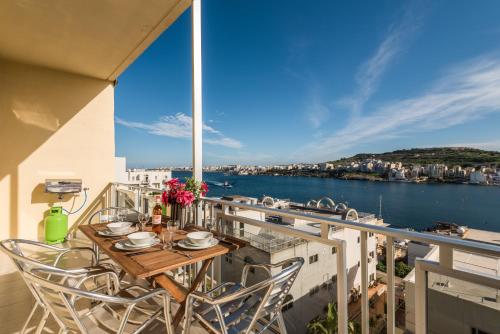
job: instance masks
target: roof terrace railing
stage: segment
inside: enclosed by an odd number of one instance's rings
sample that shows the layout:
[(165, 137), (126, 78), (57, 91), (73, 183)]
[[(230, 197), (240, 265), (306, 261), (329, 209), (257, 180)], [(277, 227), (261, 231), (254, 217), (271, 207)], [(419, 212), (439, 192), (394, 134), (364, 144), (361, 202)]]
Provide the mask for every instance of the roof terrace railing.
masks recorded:
[[(367, 248), (368, 232), (386, 236), (387, 287), (387, 333), (391, 334), (395, 333), (395, 277), (394, 273), (395, 247), (394, 239), (405, 239), (439, 246), (439, 261), (432, 261), (420, 259), (416, 259), (415, 276), (415, 333), (422, 334), (427, 333), (427, 272), (433, 272), (447, 275), (451, 277), (495, 288), (500, 290), (500, 277), (466, 271), (453, 267), (453, 250), (459, 250), (491, 257), (500, 258), (500, 246), (484, 243), (453, 238), (435, 234), (404, 230), (371, 224), (365, 222), (344, 220), (291, 210), (284, 210), (264, 207), (259, 205), (250, 205), (235, 201), (228, 201), (217, 198), (203, 198), (200, 211), (202, 225), (208, 221), (237, 222), (262, 228), (285, 235), (292, 239), (297, 239), (317, 242), (337, 248), (337, 267), (338, 333), (348, 334), (348, 306), (346, 244), (346, 240), (329, 238), (329, 230), (342, 228), (355, 230), (360, 232), (361, 277), (361, 326), (363, 334), (369, 334), (368, 265), (368, 253)], [(291, 226), (273, 223), (242, 216), (229, 208), (236, 208), (255, 211), (265, 214), (303, 220), (320, 224), (320, 235), (296, 229)], [(141, 208), (142, 196), (150, 192), (159, 192), (159, 189), (121, 184), (114, 184), (116, 190), (127, 188), (137, 194), (136, 208)], [(149, 210), (144, 205), (143, 210)], [(249, 236), (248, 232), (242, 237)]]

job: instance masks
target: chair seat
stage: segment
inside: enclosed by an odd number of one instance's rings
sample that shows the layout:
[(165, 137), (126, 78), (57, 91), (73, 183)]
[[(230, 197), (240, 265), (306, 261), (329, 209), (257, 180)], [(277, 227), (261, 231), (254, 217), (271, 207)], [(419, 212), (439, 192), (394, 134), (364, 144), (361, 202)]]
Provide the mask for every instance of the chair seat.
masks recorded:
[[(80, 306), (78, 312), (81, 316), (82, 322), (87, 329), (89, 333), (96, 333), (100, 334), (109, 333), (116, 333), (120, 325), (120, 321), (127, 308), (120, 304), (108, 303), (103, 302), (96, 305), (90, 305)], [(130, 315), (129, 320), (125, 328), (125, 333), (134, 333), (139, 327), (139, 325), (147, 321), (152, 315), (162, 311), (163, 306), (161, 298), (156, 299), (152, 299), (138, 303)], [(132, 286), (120, 291), (118, 295), (119, 297), (133, 298), (139, 296), (144, 289), (140, 287)], [(165, 329), (165, 324), (158, 320), (156, 320), (146, 327), (149, 329), (158, 328), (163, 332)]]
[[(261, 299), (258, 295), (253, 295), (230, 301), (220, 305), (221, 310), (228, 333), (235, 334), (239, 333), (246, 329), (250, 324), (252, 318)], [(213, 306), (207, 303), (200, 303), (194, 310), (196, 318), (203, 323), (216, 331), (220, 331), (221, 327), (215, 310)], [(240, 284), (234, 284), (220, 295), (218, 298), (237, 292), (244, 287)]]
[[(119, 313), (116, 309), (112, 311), (109, 305), (102, 305), (95, 307), (88, 313), (86, 317), (83, 317), (81, 321), (89, 333), (96, 334), (108, 334), (117, 332), (121, 322), (116, 318), (115, 313), (121, 314), (125, 311), (124, 307)], [(130, 316), (129, 321), (125, 327), (124, 333), (133, 333), (138, 329), (140, 324), (149, 319), (149, 316), (142, 314), (135, 309)], [(159, 320), (155, 320), (151, 323), (150, 323), (144, 331), (144, 333), (157, 333), (165, 331), (165, 324)], [(161, 311), (161, 306), (159, 306), (156, 311)]]

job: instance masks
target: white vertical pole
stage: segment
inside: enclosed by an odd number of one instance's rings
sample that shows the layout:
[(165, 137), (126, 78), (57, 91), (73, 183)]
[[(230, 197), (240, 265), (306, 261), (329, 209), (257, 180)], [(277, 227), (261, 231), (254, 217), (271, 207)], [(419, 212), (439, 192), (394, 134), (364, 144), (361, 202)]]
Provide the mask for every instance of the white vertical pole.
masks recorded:
[(426, 303), (427, 287), (427, 282), (426, 271), (422, 268), (421, 263), (418, 258), (415, 263), (415, 291), (414, 289), (415, 297), (415, 334), (427, 334), (427, 307)]
[(361, 322), (362, 334), (369, 334), (369, 307), (368, 284), (368, 278), (367, 247), (367, 232), (362, 230), (360, 239), (361, 243), (361, 305)]
[[(203, 133), (202, 112), (202, 51), (201, 28), (201, 0), (193, 0), (192, 3), (192, 74), (192, 153), (193, 177), (198, 181), (202, 181), (202, 137)], [(197, 225), (201, 225), (201, 203), (199, 203), (195, 209), (195, 222)]]
[(201, 181), (202, 179), (202, 133), (203, 129), (202, 120), (202, 52), (201, 29), (201, 0), (192, 0), (192, 132), (193, 136), (192, 140), (193, 166), (193, 175), (196, 180)]
[(439, 261), (440, 265), (445, 267), (446, 268), (453, 269), (453, 248), (448, 246), (444, 246), (443, 245), (439, 246)]
[(387, 237), (386, 242), (387, 245), (386, 250), (386, 257), (387, 279), (387, 334), (395, 334), (395, 288), (394, 269), (395, 265), (394, 260), (394, 241), (392, 237)]
[(346, 248), (346, 244), (345, 240), (341, 240), (341, 246), (337, 248), (337, 302), (338, 324), (338, 334), (348, 334), (348, 314), (347, 291), (347, 271)]

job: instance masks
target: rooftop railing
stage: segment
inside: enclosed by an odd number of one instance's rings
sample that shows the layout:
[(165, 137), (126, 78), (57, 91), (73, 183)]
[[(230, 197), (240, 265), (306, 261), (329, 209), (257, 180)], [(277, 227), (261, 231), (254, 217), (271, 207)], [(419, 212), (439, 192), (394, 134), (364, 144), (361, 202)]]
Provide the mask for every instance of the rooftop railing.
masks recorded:
[[(347, 291), (347, 267), (346, 240), (329, 238), (330, 229), (341, 228), (354, 230), (360, 232), (361, 302), (361, 326), (363, 334), (369, 334), (369, 307), (368, 290), (369, 286), (368, 267), (369, 259), (367, 247), (368, 233), (380, 234), (386, 237), (387, 293), (386, 329), (389, 334), (395, 333), (395, 313), (396, 309), (395, 292), (395, 240), (405, 239), (439, 246), (439, 257), (436, 261), (418, 258), (415, 262), (414, 285), (414, 305), (406, 305), (414, 311), (415, 334), (428, 333), (427, 296), (428, 273), (438, 274), (490, 288), (500, 290), (500, 277), (454, 267), (453, 262), (453, 251), (458, 250), (489, 257), (500, 258), (500, 246), (492, 244), (447, 237), (442, 235), (404, 230), (355, 221), (344, 220), (295, 211), (276, 209), (213, 198), (203, 198), (196, 213), (192, 218), (200, 224), (217, 221), (230, 224), (238, 223), (257, 227), (285, 235), (290, 238), (316, 242), (336, 248), (336, 255), (337, 285), (338, 333), (348, 334), (348, 309), (349, 291)], [(277, 224), (238, 215), (236, 211), (228, 208), (237, 208), (287, 218), (304, 220), (320, 224), (320, 235), (296, 229), (292, 226)], [(125, 193), (138, 210), (149, 210), (148, 203), (151, 193), (159, 193), (160, 189), (134, 186), (123, 184), (113, 184), (116, 194)]]

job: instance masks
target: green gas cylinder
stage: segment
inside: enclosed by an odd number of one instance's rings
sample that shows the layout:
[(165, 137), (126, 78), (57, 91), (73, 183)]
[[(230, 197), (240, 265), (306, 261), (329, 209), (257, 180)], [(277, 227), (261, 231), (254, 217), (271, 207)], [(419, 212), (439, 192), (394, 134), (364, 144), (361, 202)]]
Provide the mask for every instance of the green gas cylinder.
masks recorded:
[(63, 242), (65, 240), (68, 230), (68, 216), (63, 213), (62, 207), (55, 206), (50, 209), (49, 215), (45, 218), (44, 222), (45, 226), (45, 239), (47, 244), (54, 244)]

